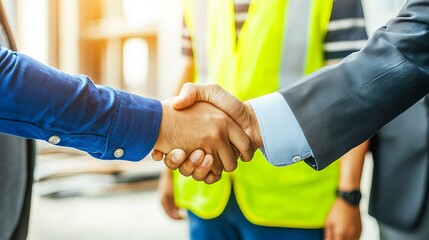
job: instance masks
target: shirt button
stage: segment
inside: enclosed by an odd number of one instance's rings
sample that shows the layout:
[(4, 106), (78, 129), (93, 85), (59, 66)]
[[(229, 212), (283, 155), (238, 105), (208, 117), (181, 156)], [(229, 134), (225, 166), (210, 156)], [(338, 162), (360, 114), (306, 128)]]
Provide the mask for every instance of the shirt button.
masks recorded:
[(296, 163), (296, 162), (300, 162), (302, 160), (301, 156), (297, 155), (298, 156), (294, 156), (292, 159), (292, 161)]
[(61, 139), (60, 137), (56, 135), (51, 135), (53, 136), (49, 137), (48, 142), (51, 144), (56, 145), (60, 143)]
[(121, 158), (122, 157), (124, 153), (123, 149), (119, 148), (117, 148), (116, 150), (115, 148), (114, 154), (115, 158)]

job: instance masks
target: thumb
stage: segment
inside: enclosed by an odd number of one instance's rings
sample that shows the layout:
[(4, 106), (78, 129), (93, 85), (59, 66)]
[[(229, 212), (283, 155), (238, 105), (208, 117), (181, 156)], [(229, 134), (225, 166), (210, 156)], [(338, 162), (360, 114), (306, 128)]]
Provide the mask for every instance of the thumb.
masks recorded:
[(201, 91), (204, 91), (204, 85), (200, 86), (197, 84), (185, 83), (182, 88), (178, 96), (174, 98), (173, 102), (172, 100), (172, 105), (174, 109), (178, 110), (186, 108), (192, 106), (195, 102), (200, 101), (205, 101), (202, 97), (198, 97)]
[(152, 159), (156, 161), (160, 161), (164, 159), (164, 153), (162, 153), (162, 152), (155, 149), (154, 148), (151, 152)]
[(179, 95), (173, 100), (172, 105), (174, 109), (178, 110), (192, 106), (196, 102), (207, 102), (213, 105), (224, 112), (228, 115), (243, 129), (247, 127), (244, 123), (247, 111), (246, 105), (233, 95), (218, 85), (216, 84), (203, 84), (185, 83)]

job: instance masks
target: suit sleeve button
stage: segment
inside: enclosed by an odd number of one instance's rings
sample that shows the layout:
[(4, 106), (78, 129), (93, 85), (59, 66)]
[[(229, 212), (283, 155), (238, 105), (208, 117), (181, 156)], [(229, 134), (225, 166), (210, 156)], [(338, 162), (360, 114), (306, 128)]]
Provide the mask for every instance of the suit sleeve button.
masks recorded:
[(124, 150), (120, 148), (118, 148), (114, 150), (114, 154), (115, 158), (121, 158), (124, 154)]

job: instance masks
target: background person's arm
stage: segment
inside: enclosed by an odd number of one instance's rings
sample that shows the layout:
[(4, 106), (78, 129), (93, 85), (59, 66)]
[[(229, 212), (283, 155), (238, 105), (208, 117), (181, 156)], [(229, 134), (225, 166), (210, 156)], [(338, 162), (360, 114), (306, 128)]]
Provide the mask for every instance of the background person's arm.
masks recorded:
[[(340, 197), (338, 197), (331, 209), (326, 222), (325, 231), (325, 239), (346, 240), (358, 240), (362, 230), (362, 225), (359, 205), (355, 206), (352, 205)], [(369, 145), (369, 141), (365, 141), (365, 142), (356, 147), (341, 157), (340, 162), (341, 169), (338, 190), (348, 192), (358, 190), (360, 191), (362, 171), (366, 152), (368, 151)]]

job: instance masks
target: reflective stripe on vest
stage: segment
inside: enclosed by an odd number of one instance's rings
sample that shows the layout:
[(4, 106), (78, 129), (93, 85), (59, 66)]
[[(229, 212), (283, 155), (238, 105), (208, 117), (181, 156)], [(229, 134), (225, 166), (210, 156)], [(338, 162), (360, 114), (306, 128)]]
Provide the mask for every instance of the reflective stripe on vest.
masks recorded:
[[(287, 11), (283, 32), (285, 33), (282, 40), (282, 55), (280, 73), (280, 89), (295, 82), (303, 77), (305, 72), (305, 67), (307, 52), (307, 46), (303, 45), (296, 45), (296, 36), (300, 36), (300, 40), (308, 38), (310, 16), (311, 12), (311, 2), (308, 0), (289, 0), (286, 11)], [(299, 21), (295, 21), (296, 19), (300, 19)], [(306, 46), (304, 47), (296, 47), (298, 46)]]
[(197, 34), (194, 35), (194, 40), (196, 44), (192, 47), (195, 49), (194, 53), (194, 57), (197, 62), (198, 66), (198, 82), (203, 83), (207, 83), (208, 71), (207, 45), (206, 43), (207, 39), (207, 16), (208, 18), (207, 11), (207, 4), (206, 0), (193, 0), (195, 8), (194, 11), (194, 18), (199, 20), (195, 22), (195, 30)]
[[(296, 36), (299, 36), (300, 41), (308, 38), (311, 9), (311, 0), (289, 0), (289, 3), (285, 5), (287, 13), (285, 19), (282, 43), (281, 68), (280, 67), (279, 86), (282, 88), (295, 82), (303, 77), (305, 72), (305, 67), (307, 52), (307, 46), (300, 44), (296, 45)], [(198, 68), (198, 82), (203, 83), (207, 82), (208, 73), (207, 40), (207, 29), (209, 28), (207, 18), (207, 0), (193, 0), (194, 3), (195, 29), (194, 39), (195, 43), (194, 48), (195, 48), (194, 55)], [(296, 19), (300, 19), (300, 21), (296, 21)]]
[[(233, 0), (185, 0), (185, 22), (189, 30), (192, 42), (196, 72), (196, 81), (201, 82), (205, 81), (217, 83), (241, 99), (245, 100), (273, 92), (285, 85), (324, 66), (323, 38), (325, 36), (332, 6), (332, 0), (252, 0), (238, 39), (236, 39)], [(241, 210), (246, 218), (254, 224), (265, 226), (301, 228), (320, 228), (324, 226), (328, 212), (335, 198), (335, 191), (338, 180), (338, 162), (321, 172), (316, 172), (302, 162), (283, 169), (270, 165), (258, 150), (249, 164), (240, 162), (237, 170), (232, 173), (224, 173), (220, 181), (210, 186), (182, 176), (175, 171), (174, 178), (174, 189), (175, 201), (178, 206), (189, 210), (203, 219), (211, 219), (220, 215), (225, 208), (233, 185), (236, 198)]]

